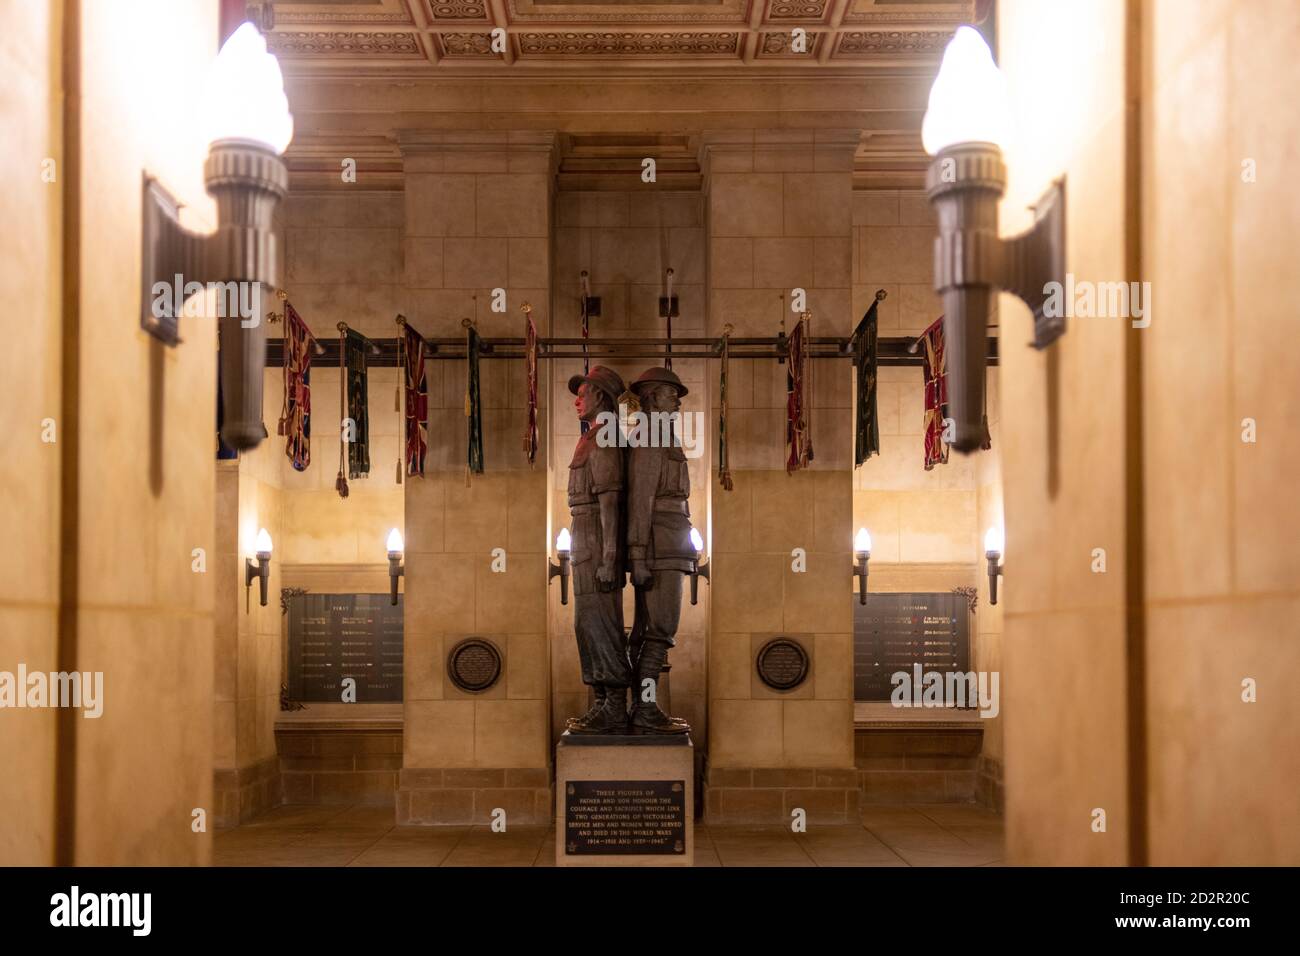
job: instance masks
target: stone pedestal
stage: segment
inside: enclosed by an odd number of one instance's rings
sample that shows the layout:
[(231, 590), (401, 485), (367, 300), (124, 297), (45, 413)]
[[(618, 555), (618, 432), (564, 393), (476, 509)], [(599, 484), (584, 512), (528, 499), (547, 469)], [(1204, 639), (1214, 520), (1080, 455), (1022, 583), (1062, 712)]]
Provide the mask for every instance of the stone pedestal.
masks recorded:
[(556, 749), (556, 866), (693, 866), (694, 749), (689, 736), (579, 736), (564, 732)]

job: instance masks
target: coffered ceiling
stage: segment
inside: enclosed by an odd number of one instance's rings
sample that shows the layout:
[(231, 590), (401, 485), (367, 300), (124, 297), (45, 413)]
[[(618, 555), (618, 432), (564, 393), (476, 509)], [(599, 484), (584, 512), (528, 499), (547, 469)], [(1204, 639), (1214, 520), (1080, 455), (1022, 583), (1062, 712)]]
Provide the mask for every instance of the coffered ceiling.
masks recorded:
[(267, 40), (288, 71), (343, 72), (372, 67), (417, 72), (509, 67), (512, 71), (589, 65), (599, 71), (651, 67), (758, 68), (781, 67), (933, 68), (955, 26), (984, 15), (988, 0), (653, 0), (272, 0), (274, 27)]

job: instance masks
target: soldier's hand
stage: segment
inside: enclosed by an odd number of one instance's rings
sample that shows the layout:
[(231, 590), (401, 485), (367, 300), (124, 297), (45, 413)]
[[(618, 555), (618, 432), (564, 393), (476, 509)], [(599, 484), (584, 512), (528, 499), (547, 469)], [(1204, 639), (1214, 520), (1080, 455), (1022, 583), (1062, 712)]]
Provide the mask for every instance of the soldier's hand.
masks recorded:
[(613, 562), (602, 562), (598, 568), (596, 574), (599, 589), (602, 591), (608, 591), (613, 590), (615, 582), (615, 571)]
[(647, 589), (653, 581), (653, 575), (645, 560), (632, 560), (632, 579), (634, 586), (643, 589)]

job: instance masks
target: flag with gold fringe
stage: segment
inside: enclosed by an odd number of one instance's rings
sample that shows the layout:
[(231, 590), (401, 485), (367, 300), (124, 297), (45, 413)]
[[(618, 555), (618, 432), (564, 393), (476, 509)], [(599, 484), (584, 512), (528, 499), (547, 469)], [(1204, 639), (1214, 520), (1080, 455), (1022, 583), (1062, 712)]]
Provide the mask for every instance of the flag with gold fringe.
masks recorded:
[(309, 327), (286, 299), (285, 304), (283, 351), (283, 370), (284, 396), (277, 431), (286, 438), (286, 454), (295, 470), (303, 471), (310, 465), (310, 417), (311, 413), (310, 380), (311, 354), (315, 339)]
[(854, 465), (860, 465), (873, 454), (879, 454), (879, 425), (877, 405), (878, 320), (877, 305), (884, 295), (883, 290), (878, 292), (854, 332), (852, 339), (852, 362), (856, 370), (856, 403)]
[(482, 426), (482, 415), (479, 372), (479, 336), (473, 325), (466, 320), (467, 337), (466, 344), (467, 372), (467, 384), (465, 400), (465, 413), (467, 420), (467, 450), (466, 483), (471, 474), (483, 474), (484, 468)]
[(729, 339), (732, 328), (729, 323), (724, 329), (721, 339), (721, 353), (719, 383), (718, 462), (718, 480), (723, 489), (727, 491), (733, 490), (733, 480), (729, 465), (729, 454), (727, 429), (728, 405), (727, 393), (729, 368)]
[(428, 446), (428, 389), (424, 338), (408, 324), (403, 324), (403, 351), (405, 378), (405, 471), (408, 476), (423, 477)]
[(924, 382), (924, 469), (930, 470), (937, 464), (948, 463), (948, 446), (944, 440), (944, 421), (947, 415), (946, 368), (946, 349), (942, 315), (921, 334)]
[(367, 477), (370, 471), (369, 440), (368, 360), (367, 353), (371, 346), (370, 340), (364, 335), (349, 328), (346, 334), (346, 353), (345, 360), (347, 408), (347, 416), (353, 425), (347, 448), (348, 477), (354, 480)]
[(531, 314), (531, 308), (526, 304), (522, 307), (525, 314), (525, 348), (527, 407), (527, 415), (526, 426), (523, 438), (523, 446), (527, 460), (530, 466), (534, 465), (538, 446), (537, 409), (538, 403), (538, 339), (537, 330)]
[(787, 381), (787, 422), (786, 437), (787, 457), (786, 469), (789, 474), (808, 467), (814, 459), (811, 431), (811, 412), (808, 401), (808, 383), (809, 359), (807, 354), (809, 318), (805, 312), (801, 317), (789, 339)]

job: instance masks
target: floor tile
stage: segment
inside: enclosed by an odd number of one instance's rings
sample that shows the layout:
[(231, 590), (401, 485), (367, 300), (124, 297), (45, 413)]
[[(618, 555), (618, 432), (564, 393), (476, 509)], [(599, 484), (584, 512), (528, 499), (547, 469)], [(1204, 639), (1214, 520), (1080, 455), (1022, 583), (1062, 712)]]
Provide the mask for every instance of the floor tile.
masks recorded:
[(493, 832), (488, 826), (474, 826), (458, 843), (444, 862), (444, 866), (532, 866), (547, 835), (547, 829), (543, 827), (512, 827), (504, 833)]
[(335, 818), (350, 808), (344, 806), (285, 805), (270, 810), (241, 825), (240, 829), (247, 827), (287, 826), (314, 827), (321, 826)]
[(951, 804), (940, 805), (916, 805), (912, 809), (941, 826), (956, 825), (1001, 825), (1002, 819), (997, 813), (987, 808), (975, 805)]
[[(497, 834), (487, 826), (393, 827), (391, 810), (369, 806), (339, 807), (289, 806), (274, 809), (241, 826), (214, 833), (214, 866), (411, 866), (555, 866), (555, 827), (551, 826), (518, 826)], [(817, 826), (796, 835), (786, 825), (695, 826), (695, 865), (704, 867), (851, 866), (1002, 866), (1004, 837), (1001, 817), (983, 808), (963, 805), (864, 807), (861, 826)]]
[(355, 826), (392, 828), (396, 823), (395, 807), (391, 805), (385, 806), (360, 805), (347, 808), (329, 821), (331, 826)]

